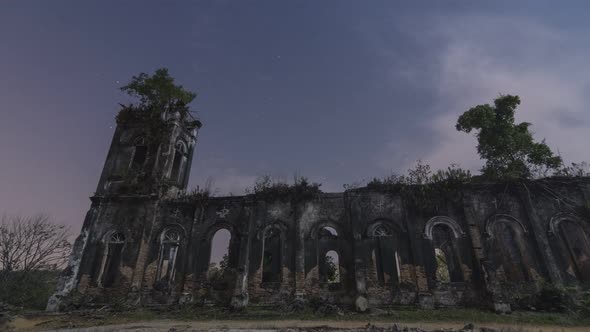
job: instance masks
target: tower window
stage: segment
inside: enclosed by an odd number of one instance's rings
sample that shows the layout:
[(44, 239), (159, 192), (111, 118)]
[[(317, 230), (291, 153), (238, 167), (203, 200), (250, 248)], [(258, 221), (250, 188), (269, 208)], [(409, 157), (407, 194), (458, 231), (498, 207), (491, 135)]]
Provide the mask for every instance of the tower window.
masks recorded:
[(144, 165), (147, 158), (147, 152), (148, 150), (143, 137), (140, 137), (135, 140), (134, 145), (133, 160), (132, 158), (131, 168), (140, 168)]
[(183, 184), (184, 180), (186, 164), (187, 160), (187, 148), (183, 141), (176, 142), (175, 151), (171, 175), (172, 180), (179, 184)]

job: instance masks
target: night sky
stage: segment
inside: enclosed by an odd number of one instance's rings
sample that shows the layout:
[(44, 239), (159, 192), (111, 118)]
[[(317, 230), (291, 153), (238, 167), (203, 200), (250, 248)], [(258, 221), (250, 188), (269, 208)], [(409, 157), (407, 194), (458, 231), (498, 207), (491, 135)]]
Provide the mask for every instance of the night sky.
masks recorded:
[(134, 75), (167, 66), (178, 83), (200, 94), (191, 105), (203, 122), (191, 173), (190, 188), (212, 179), (217, 195), (240, 194), (264, 173), (290, 182), (296, 173), (322, 183), (323, 191), (341, 191), (344, 185), (407, 170), (418, 158), (440, 169), (454, 162), (476, 171), (482, 164), (476, 154), (474, 137), (453, 129), (458, 115), (477, 104), (490, 103), (501, 93), (519, 94), (523, 101), (516, 120), (532, 122), (536, 139), (543, 139), (568, 162), (590, 161), (590, 113), (590, 1), (541, 2), (487, 1), (412, 1), (411, 5), (395, 1), (275, 1), (17, 1), (0, 3), (0, 213), (29, 215), (43, 212), (78, 232), (98, 180), (114, 130), (118, 103), (130, 101), (119, 89)]

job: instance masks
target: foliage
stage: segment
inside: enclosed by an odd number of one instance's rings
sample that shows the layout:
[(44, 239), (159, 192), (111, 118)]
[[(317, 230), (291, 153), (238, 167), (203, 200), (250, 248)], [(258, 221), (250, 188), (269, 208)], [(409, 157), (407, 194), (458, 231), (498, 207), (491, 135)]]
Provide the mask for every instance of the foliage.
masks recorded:
[(420, 160), (418, 160), (414, 168), (408, 169), (408, 175), (404, 175), (392, 174), (381, 179), (375, 178), (368, 183), (366, 187), (372, 189), (383, 190), (381, 189), (398, 190), (405, 186), (427, 185), (440, 184), (462, 184), (470, 182), (472, 178), (470, 171), (462, 169), (456, 164), (452, 164), (445, 170), (438, 170), (433, 174), (429, 165), (424, 163)]
[(586, 318), (590, 317), (590, 290), (586, 290), (580, 293), (579, 305), (579, 309), (578, 311), (581, 316)]
[(131, 96), (139, 99), (138, 104), (123, 105), (116, 118), (118, 124), (122, 125), (128, 123), (141, 121), (143, 124), (143, 135), (150, 150), (155, 151), (163, 138), (170, 134), (171, 124), (166, 121), (167, 118), (162, 114), (179, 112), (183, 120), (189, 113), (188, 104), (196, 97), (196, 93), (186, 90), (180, 85), (174, 84), (174, 79), (169, 74), (167, 68), (160, 68), (151, 76), (145, 73), (141, 73), (137, 76), (133, 76), (130, 82), (120, 89)]
[(339, 271), (338, 267), (335, 262), (334, 258), (331, 256), (327, 255), (325, 258), (326, 280), (327, 278), (328, 283), (336, 283), (340, 281), (339, 278)]
[(169, 134), (171, 125), (163, 119), (160, 113), (156, 112), (146, 112), (141, 109), (131, 105), (126, 106), (122, 104), (123, 108), (119, 112), (116, 118), (117, 123), (120, 124), (142, 121), (144, 124), (142, 133), (147, 141), (148, 145), (159, 143), (161, 139)]
[(539, 286), (538, 291), (533, 294), (528, 294), (518, 299), (516, 303), (519, 308), (549, 313), (565, 313), (577, 316), (577, 319), (586, 319), (590, 318), (590, 290), (582, 290), (577, 287), (557, 285), (547, 282), (542, 282)]
[(294, 183), (290, 185), (284, 182), (273, 180), (270, 176), (266, 175), (257, 179), (253, 187), (246, 189), (246, 193), (253, 195), (257, 198), (270, 200), (291, 198), (296, 201), (300, 201), (312, 199), (322, 192), (320, 189), (321, 184), (313, 182), (311, 184), (308, 179), (304, 177), (295, 176)]
[(452, 164), (445, 170), (437, 170), (430, 178), (430, 183), (441, 183), (462, 184), (471, 182), (473, 178), (469, 170), (462, 169), (456, 164)]
[(457, 164), (452, 164), (445, 170), (438, 170), (433, 174), (429, 165), (418, 160), (414, 168), (410, 168), (407, 175), (401, 175), (393, 174), (382, 179), (375, 178), (367, 184), (366, 189), (376, 191), (398, 193), (404, 197), (406, 203), (410, 204), (417, 208), (422, 209), (436, 208), (440, 200), (449, 199), (456, 199), (460, 196), (456, 195), (461, 186), (472, 181), (472, 177), (470, 172), (461, 168)]
[(565, 288), (548, 283), (543, 283), (539, 291), (534, 297), (534, 306), (536, 310), (551, 312), (565, 312), (574, 308), (574, 300), (569, 292)]
[(504, 178), (531, 178), (534, 169), (558, 170), (562, 163), (560, 156), (555, 156), (544, 140), (539, 143), (535, 142), (529, 128), (532, 123), (524, 122), (515, 125), (515, 110), (520, 101), (519, 96), (503, 95), (494, 100), (494, 106), (487, 104), (475, 106), (464, 113), (460, 116), (456, 125), (457, 130), (469, 133), (473, 130), (477, 130), (478, 145), (477, 150), (482, 159), (486, 159), (486, 164), (482, 170), (484, 176), (491, 179)]
[(173, 111), (184, 111), (180, 113), (188, 112), (186, 105), (193, 101), (197, 94), (184, 89), (183, 86), (174, 84), (174, 78), (170, 76), (167, 68), (160, 68), (151, 76), (145, 73), (141, 73), (137, 76), (133, 76), (131, 81), (126, 85), (120, 88), (121, 90), (134, 97), (139, 99), (138, 109), (147, 110), (159, 113)]
[(210, 283), (215, 284), (222, 283), (226, 281), (227, 272), (230, 270), (228, 265), (229, 259), (228, 254), (225, 254), (222, 259), (219, 263), (210, 263), (209, 268), (207, 272), (207, 278)]
[(571, 166), (564, 166), (556, 172), (557, 177), (558, 176), (575, 177), (586, 177), (590, 176), (590, 165), (586, 162), (582, 162), (580, 163), (571, 163)]
[(41, 310), (45, 309), (48, 300), (55, 290), (55, 286), (60, 272), (59, 270), (7, 271), (4, 270), (0, 272), (0, 303), (4, 302), (17, 307), (31, 309)]
[(195, 202), (201, 202), (207, 199), (212, 196), (212, 192), (211, 187), (212, 183), (209, 178), (203, 187), (198, 186), (198, 185), (189, 192), (180, 193), (177, 198), (178, 201)]
[(54, 224), (48, 216), (40, 215), (31, 217), (9, 216), (4, 215), (0, 221), (0, 302), (4, 302), (15, 306), (28, 308), (41, 309), (45, 308), (49, 297), (53, 292), (59, 271), (65, 264), (71, 250), (71, 245), (68, 241), (68, 228), (62, 225)]

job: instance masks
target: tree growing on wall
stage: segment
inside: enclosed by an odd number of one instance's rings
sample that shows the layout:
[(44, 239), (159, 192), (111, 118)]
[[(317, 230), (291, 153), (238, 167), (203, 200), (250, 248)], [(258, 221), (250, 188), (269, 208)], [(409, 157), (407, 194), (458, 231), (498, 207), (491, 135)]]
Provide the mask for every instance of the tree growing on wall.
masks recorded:
[(477, 131), (476, 135), (478, 142), (477, 150), (480, 156), (486, 163), (482, 170), (482, 176), (493, 179), (502, 178), (530, 178), (535, 173), (543, 173), (547, 171), (556, 171), (562, 164), (562, 160), (559, 156), (555, 156), (544, 140), (536, 143), (529, 128), (532, 124), (527, 122), (515, 123), (515, 111), (520, 102), (519, 96), (503, 95), (494, 100), (494, 105), (485, 104), (476, 106), (463, 113), (459, 118), (456, 125), (456, 130), (469, 133), (473, 130)]
[(120, 89), (131, 96), (139, 99), (139, 103), (138, 108), (151, 111), (160, 112), (164, 112), (180, 110), (188, 111), (186, 105), (193, 101), (196, 97), (196, 93), (185, 89), (182, 85), (178, 85), (174, 83), (174, 78), (170, 76), (167, 68), (161, 68), (156, 70), (152, 76), (145, 73), (141, 73), (137, 76), (133, 76), (130, 82)]

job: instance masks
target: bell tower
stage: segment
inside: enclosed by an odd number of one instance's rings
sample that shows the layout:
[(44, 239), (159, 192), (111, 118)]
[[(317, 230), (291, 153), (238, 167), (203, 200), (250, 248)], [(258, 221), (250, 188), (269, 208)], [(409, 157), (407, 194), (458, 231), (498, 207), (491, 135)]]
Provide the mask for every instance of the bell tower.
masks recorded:
[(142, 195), (174, 195), (186, 189), (189, 178), (192, 159), (199, 129), (203, 125), (188, 112), (182, 110), (171, 112), (155, 112), (132, 106), (123, 106), (116, 119), (117, 125), (103, 169), (95, 194), (97, 196), (104, 196), (123, 195), (127, 196)]

